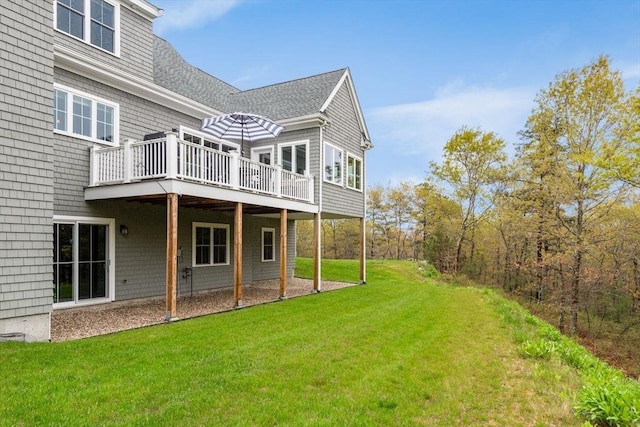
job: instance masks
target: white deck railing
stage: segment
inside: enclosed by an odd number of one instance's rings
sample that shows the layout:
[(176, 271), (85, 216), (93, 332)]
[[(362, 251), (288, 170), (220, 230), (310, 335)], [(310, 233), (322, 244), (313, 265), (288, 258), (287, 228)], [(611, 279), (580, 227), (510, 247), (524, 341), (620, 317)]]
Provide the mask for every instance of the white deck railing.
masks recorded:
[(299, 200), (313, 202), (313, 176), (301, 175), (284, 170), (279, 166), (268, 165), (240, 157), (238, 152), (227, 153), (178, 139), (176, 133), (168, 132), (165, 138), (143, 141), (128, 140), (118, 147), (91, 148), (91, 173), (90, 186), (110, 185), (135, 182), (151, 179), (182, 179), (209, 185), (221, 186)]

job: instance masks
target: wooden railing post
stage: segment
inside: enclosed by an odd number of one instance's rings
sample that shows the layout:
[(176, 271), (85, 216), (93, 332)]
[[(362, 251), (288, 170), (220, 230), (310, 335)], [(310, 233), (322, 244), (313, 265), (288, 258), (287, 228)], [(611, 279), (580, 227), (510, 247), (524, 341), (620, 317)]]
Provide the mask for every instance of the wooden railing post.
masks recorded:
[(167, 178), (177, 178), (178, 172), (178, 151), (177, 134), (174, 132), (166, 132), (166, 151), (167, 155), (166, 160), (166, 174)]

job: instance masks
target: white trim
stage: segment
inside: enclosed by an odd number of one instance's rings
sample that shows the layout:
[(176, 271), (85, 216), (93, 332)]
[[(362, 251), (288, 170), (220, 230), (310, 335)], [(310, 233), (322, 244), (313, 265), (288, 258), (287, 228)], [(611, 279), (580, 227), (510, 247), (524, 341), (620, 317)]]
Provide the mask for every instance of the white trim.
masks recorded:
[(252, 161), (254, 161), (258, 162), (259, 160), (259, 154), (267, 152), (269, 152), (270, 156), (270, 165), (274, 165), (275, 163), (274, 150), (274, 145), (267, 145), (269, 146), (252, 147), (250, 150), (250, 157)]
[[(53, 303), (52, 308), (57, 309), (67, 308), (79, 306), (101, 304), (111, 302), (115, 300), (115, 275), (116, 267), (115, 263), (116, 257), (115, 232), (115, 218), (90, 217), (78, 216), (53, 215), (53, 224), (74, 224), (74, 237), (77, 236), (78, 229), (77, 224), (99, 224), (108, 226), (108, 252), (107, 257), (108, 271), (107, 275), (108, 281), (107, 285), (108, 293), (106, 298), (100, 298), (85, 300), (77, 300), (77, 292), (74, 294), (74, 301), (58, 303)], [(74, 245), (74, 274), (73, 272), (74, 281), (73, 286), (77, 288), (77, 267), (77, 245)]]
[(181, 112), (194, 117), (216, 116), (223, 113), (177, 93), (172, 92), (136, 75), (111, 67), (107, 68), (104, 63), (61, 45), (54, 45), (54, 62), (56, 66), (87, 78), (114, 88)]
[[(274, 262), (276, 258), (275, 254), (276, 246), (276, 237), (275, 228), (265, 227), (261, 227), (261, 262)], [(272, 237), (272, 259), (264, 259), (264, 251), (265, 245), (264, 238), (265, 232), (271, 232), (273, 236)]]
[[(363, 192), (364, 184), (364, 163), (362, 158), (355, 155), (347, 151), (346, 158), (346, 166), (345, 170), (346, 172), (345, 187), (356, 191)], [(350, 158), (354, 159), (360, 162), (360, 184), (362, 188), (358, 188), (354, 185), (354, 186), (349, 186), (349, 160)], [(354, 174), (354, 183), (355, 185), (356, 179)]]
[(134, 12), (150, 21), (163, 15), (164, 10), (156, 7), (150, 3), (144, 0), (121, 0), (122, 6), (126, 7)]
[[(337, 146), (328, 142), (324, 142), (323, 156), (321, 161), (323, 173), (323, 181), (328, 183), (342, 187), (344, 186), (344, 169), (345, 159), (344, 157), (345, 151)], [(326, 169), (328, 165), (326, 163), (327, 148), (330, 148), (334, 154), (333, 162), (331, 166), (332, 168), (332, 176), (330, 180), (326, 175), (327, 171)], [(338, 180), (335, 179), (335, 169), (332, 167), (335, 163), (335, 153), (340, 152), (340, 176)]]
[(316, 113), (308, 115), (277, 120), (279, 124), (284, 127), (287, 132), (291, 131), (304, 129), (315, 128), (320, 126), (324, 126), (331, 123), (331, 122), (325, 114), (321, 113)]
[(318, 212), (318, 205), (309, 202), (297, 200), (275, 197), (268, 195), (236, 190), (229, 188), (201, 184), (178, 179), (160, 179), (122, 184), (87, 187), (84, 193), (84, 200), (99, 200), (156, 195), (170, 193), (199, 197), (207, 199), (220, 200), (289, 210), (312, 213)]
[[(226, 266), (230, 265), (230, 224), (197, 222), (192, 222), (192, 268)], [(210, 256), (208, 264), (196, 264), (196, 228), (206, 228), (210, 230)], [(225, 263), (213, 263), (213, 229), (226, 229), (226, 238), (225, 247), (226, 251), (225, 258)]]
[[(54, 60), (55, 66), (66, 70), (138, 97), (197, 118), (217, 116), (224, 112), (198, 102), (185, 96), (169, 90), (141, 77), (113, 67), (107, 69), (102, 62), (62, 45), (54, 45)], [(330, 120), (321, 112), (308, 115), (281, 120), (277, 121), (289, 131), (314, 128), (328, 124)]]
[(117, 0), (101, 0), (114, 7), (114, 37), (113, 41), (114, 47), (114, 51), (112, 52), (92, 43), (91, 42), (91, 0), (84, 0), (83, 39), (57, 28), (57, 6), (58, 1), (54, 0), (53, 17), (53, 27), (55, 31), (70, 37), (83, 43), (115, 57), (120, 57), (120, 32), (121, 22), (120, 9), (121, 3)]
[(345, 72), (328, 97), (320, 109), (319, 111), (324, 113), (337, 94), (342, 84), (346, 81), (348, 82), (348, 89), (351, 96), (352, 105), (357, 116), (358, 121), (361, 130), (364, 134), (368, 142), (371, 140), (368, 131), (366, 124), (364, 120), (364, 116), (357, 96), (351, 75), (350, 70), (347, 68)]
[(226, 145), (236, 150), (240, 150), (240, 144), (218, 138), (210, 134), (205, 133), (199, 130), (194, 129), (181, 125), (180, 124), (179, 131), (179, 138), (184, 140), (184, 133), (186, 133), (203, 139), (204, 140), (212, 141), (221, 145)]
[[(119, 117), (120, 115), (119, 104), (85, 92), (62, 85), (54, 83), (54, 95), (56, 89), (67, 93), (66, 130), (53, 129), (54, 133), (68, 136), (110, 146), (119, 146)], [(91, 136), (87, 136), (73, 132), (73, 94), (92, 101)], [(96, 138), (97, 132), (97, 103), (103, 104), (114, 109), (113, 113), (114, 117), (113, 128), (113, 141), (107, 141)]]
[[(277, 164), (283, 168), (282, 159), (282, 148), (287, 147), (301, 145), (305, 145), (305, 165), (304, 172), (305, 174), (309, 172), (310, 164), (309, 139), (302, 140), (282, 143), (278, 144), (278, 155)], [(295, 156), (292, 155), (292, 170), (294, 173), (298, 166), (295, 162)]]

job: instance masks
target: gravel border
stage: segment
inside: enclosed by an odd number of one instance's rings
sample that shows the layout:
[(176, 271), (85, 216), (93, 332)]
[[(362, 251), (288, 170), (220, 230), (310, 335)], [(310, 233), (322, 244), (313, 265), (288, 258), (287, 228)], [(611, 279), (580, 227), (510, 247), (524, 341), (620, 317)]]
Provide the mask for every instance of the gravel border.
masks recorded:
[[(112, 333), (120, 331), (165, 323), (165, 297), (127, 301), (52, 311), (51, 317), (51, 341), (57, 342), (78, 339)], [(234, 297), (233, 286), (177, 298), (177, 318), (184, 319), (233, 310)], [(279, 279), (253, 283), (243, 286), (243, 296), (242, 300), (244, 307), (277, 301), (279, 300)], [(313, 294), (313, 280), (288, 277), (286, 294), (289, 298)], [(357, 285), (353, 283), (322, 281), (322, 292)]]

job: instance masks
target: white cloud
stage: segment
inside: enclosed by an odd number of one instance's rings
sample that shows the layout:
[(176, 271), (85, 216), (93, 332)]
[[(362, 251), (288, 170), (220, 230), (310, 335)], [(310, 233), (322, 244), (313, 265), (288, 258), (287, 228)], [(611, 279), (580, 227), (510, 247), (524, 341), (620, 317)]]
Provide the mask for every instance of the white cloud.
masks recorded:
[(187, 29), (191, 29), (201, 26), (210, 21), (218, 19), (234, 7), (240, 3), (240, 0), (184, 0), (180, 1), (168, 2), (163, 6), (164, 10), (163, 16), (157, 19), (154, 23), (154, 29), (157, 34), (161, 35), (172, 29), (178, 30)]
[(492, 131), (509, 143), (517, 142), (517, 132), (522, 129), (533, 105), (535, 90), (525, 87), (497, 89), (493, 88), (462, 87), (458, 81), (446, 85), (438, 90), (434, 99), (417, 103), (397, 105), (379, 108), (367, 112), (367, 120), (374, 139), (374, 143), (399, 145), (406, 154), (413, 154), (429, 152), (438, 158), (446, 141), (463, 126), (479, 127), (484, 131)]
[(629, 64), (623, 67), (621, 70), (623, 77), (626, 81), (632, 80), (636, 80), (640, 79), (640, 63), (636, 63), (632, 64)]
[(517, 132), (523, 128), (534, 104), (536, 90), (528, 87), (498, 88), (465, 87), (462, 81), (452, 81), (441, 87), (433, 99), (415, 103), (389, 106), (366, 111), (365, 114), (375, 147), (367, 156), (369, 183), (390, 181), (397, 182), (411, 180), (417, 183), (416, 177), (424, 178), (430, 161), (440, 162), (443, 147), (453, 134), (463, 126), (478, 127), (487, 132), (493, 132), (506, 141), (508, 153), (513, 154), (513, 144), (518, 142)]

